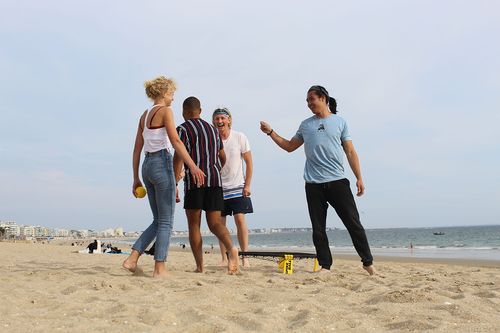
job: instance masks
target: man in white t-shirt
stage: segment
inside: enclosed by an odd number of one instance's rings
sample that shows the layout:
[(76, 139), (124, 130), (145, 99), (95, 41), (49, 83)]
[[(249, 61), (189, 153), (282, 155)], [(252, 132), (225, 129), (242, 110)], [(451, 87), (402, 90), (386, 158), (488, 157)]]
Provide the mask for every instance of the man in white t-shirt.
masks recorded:
[[(226, 155), (226, 162), (221, 171), (222, 183), (224, 199), (224, 208), (221, 214), (221, 218), (224, 225), (226, 225), (226, 216), (230, 215), (234, 216), (239, 244), (242, 251), (248, 251), (248, 230), (245, 219), (245, 214), (249, 213), (253, 213), (252, 203), (250, 197), (250, 188), (253, 166), (249, 142), (247, 138), (243, 133), (231, 130), (232, 118), (231, 114), (227, 108), (219, 108), (214, 111), (212, 119), (214, 126), (218, 129), (223, 142), (224, 148)], [(227, 265), (227, 261), (226, 250), (223, 244), (219, 243), (221, 251), (222, 259), (221, 265)], [(243, 267), (250, 267), (249, 263), (247, 258), (243, 258), (242, 263)], [(245, 166), (245, 173), (243, 169), (243, 161)]]

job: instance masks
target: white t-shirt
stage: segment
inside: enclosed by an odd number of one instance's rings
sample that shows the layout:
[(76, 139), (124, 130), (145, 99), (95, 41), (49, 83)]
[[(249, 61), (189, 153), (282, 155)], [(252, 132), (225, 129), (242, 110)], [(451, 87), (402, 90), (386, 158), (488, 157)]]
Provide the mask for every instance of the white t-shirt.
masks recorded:
[(225, 200), (243, 196), (243, 190), (245, 178), (243, 168), (243, 159), (242, 154), (250, 151), (250, 147), (248, 139), (243, 133), (231, 130), (227, 139), (223, 141), (224, 150), (226, 155), (226, 162), (221, 171), (221, 175), (224, 197)]

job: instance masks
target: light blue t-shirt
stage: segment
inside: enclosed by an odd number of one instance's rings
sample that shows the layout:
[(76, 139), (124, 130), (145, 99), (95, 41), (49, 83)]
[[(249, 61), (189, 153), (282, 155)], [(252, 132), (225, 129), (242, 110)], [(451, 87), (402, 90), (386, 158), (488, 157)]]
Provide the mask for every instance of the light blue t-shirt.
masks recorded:
[(342, 141), (351, 141), (346, 121), (334, 113), (325, 118), (320, 118), (315, 115), (303, 121), (294, 137), (304, 142), (304, 147), (306, 158), (304, 173), (304, 178), (307, 183), (324, 183), (345, 178), (343, 165), (344, 153), (342, 146)]

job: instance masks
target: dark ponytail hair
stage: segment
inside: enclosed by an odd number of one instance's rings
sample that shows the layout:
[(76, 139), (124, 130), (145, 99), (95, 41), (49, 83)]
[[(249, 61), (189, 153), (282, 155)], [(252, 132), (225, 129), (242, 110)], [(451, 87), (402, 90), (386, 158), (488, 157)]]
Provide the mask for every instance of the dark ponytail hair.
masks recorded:
[(329, 96), (329, 100), (328, 104), (330, 111), (334, 114), (338, 113), (337, 112), (337, 103), (335, 99), (336, 98), (330, 97)]
[(315, 86), (310, 87), (308, 91), (309, 92), (313, 91), (316, 95), (320, 97), (324, 97), (327, 104), (329, 108), (331, 113), (336, 114), (337, 112), (337, 104), (336, 100), (332, 97), (330, 97), (328, 92), (323, 86), (317, 85), (313, 85)]

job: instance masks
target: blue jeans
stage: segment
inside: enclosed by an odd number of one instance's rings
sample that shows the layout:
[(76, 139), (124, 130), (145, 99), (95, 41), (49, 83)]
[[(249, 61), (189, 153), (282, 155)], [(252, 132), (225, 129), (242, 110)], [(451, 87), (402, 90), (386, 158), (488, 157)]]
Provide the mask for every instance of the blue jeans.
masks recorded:
[(173, 223), (175, 204), (175, 179), (173, 169), (173, 158), (167, 150), (162, 150), (154, 153), (147, 153), (142, 166), (142, 176), (144, 184), (147, 190), (147, 194), (153, 215), (153, 221), (149, 227), (144, 231), (134, 244), (132, 248), (142, 254), (156, 237), (156, 242), (154, 256), (154, 261), (166, 261), (167, 255)]

